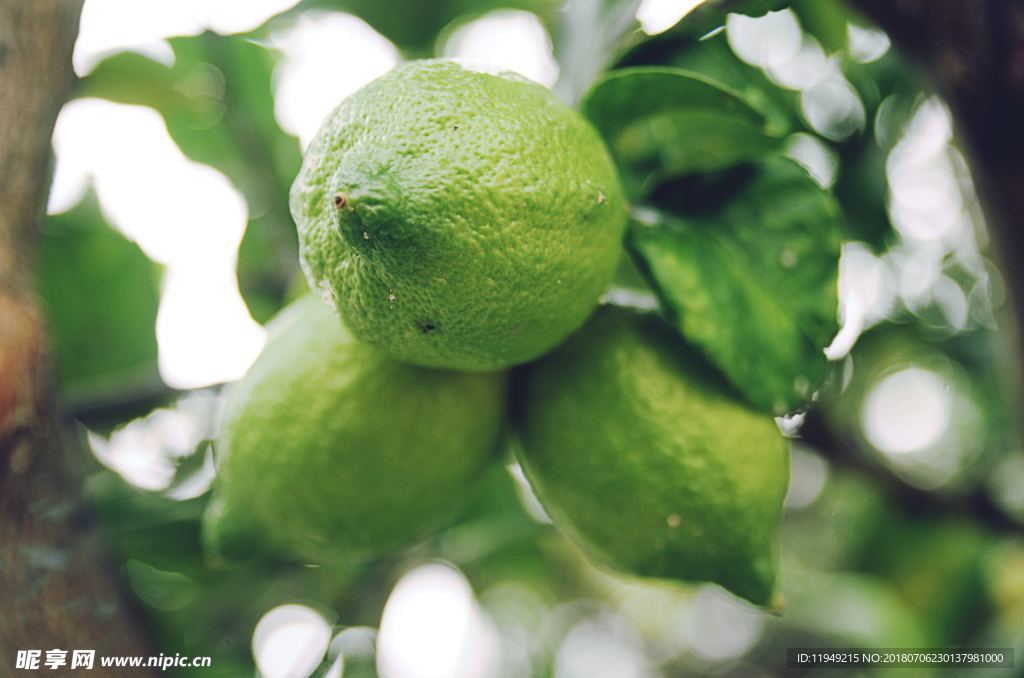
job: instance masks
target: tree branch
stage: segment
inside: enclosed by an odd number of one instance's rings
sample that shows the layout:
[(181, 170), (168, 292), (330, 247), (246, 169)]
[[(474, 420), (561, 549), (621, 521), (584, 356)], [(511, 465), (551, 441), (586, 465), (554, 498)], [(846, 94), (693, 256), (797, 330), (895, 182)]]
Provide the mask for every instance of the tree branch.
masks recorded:
[(957, 516), (970, 519), (981, 525), (993, 530), (1024, 535), (1024, 523), (1009, 514), (993, 500), (983, 486), (976, 487), (965, 493), (954, 494), (921, 489), (904, 482), (882, 463), (866, 455), (843, 437), (834, 434), (817, 411), (811, 411), (799, 431), (801, 441), (806, 444), (835, 466), (869, 478), (891, 499), (902, 509), (910, 514), (953, 517)]
[(147, 655), (141, 618), (123, 593), (103, 550), (97, 531), (81, 499), (81, 478), (55, 413), (49, 375), (44, 324), (33, 291), (33, 261), (35, 236), (43, 216), (49, 169), (50, 141), (56, 116), (75, 81), (69, 65), (83, 0), (4, 0), (0, 5), (0, 154), (4, 168), (0, 175), (0, 601), (0, 674), (13, 671), (17, 650), (92, 649), (99, 655)]

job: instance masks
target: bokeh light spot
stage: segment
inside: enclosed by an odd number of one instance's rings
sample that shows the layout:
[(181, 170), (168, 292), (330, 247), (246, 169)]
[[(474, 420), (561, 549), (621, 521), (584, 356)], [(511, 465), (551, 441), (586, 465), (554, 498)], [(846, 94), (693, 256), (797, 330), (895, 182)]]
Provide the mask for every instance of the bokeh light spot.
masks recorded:
[(491, 622), (479, 607), (469, 583), (460, 571), (445, 564), (433, 563), (418, 567), (404, 575), (392, 591), (384, 608), (378, 640), (377, 668), (383, 678), (481, 678), (492, 675), (497, 663), (499, 650), (497, 635)]
[(344, 13), (306, 12), (300, 16), (292, 26), (274, 33), (271, 42), (284, 55), (275, 73), (275, 115), (282, 128), (298, 137), (303, 148), (308, 145), (328, 113), (345, 98), (369, 82), (386, 73), (400, 61), (400, 55), (394, 45), (359, 18)]
[(444, 55), (464, 59), (491, 67), (513, 71), (549, 87), (558, 79), (559, 67), (554, 58), (551, 39), (537, 16), (529, 12), (518, 10), (497, 10), (456, 28), (449, 37), (444, 46)]
[(260, 675), (266, 678), (308, 678), (320, 664), (331, 638), (331, 630), (326, 620), (316, 611), (303, 605), (289, 604), (274, 608), (265, 614), (257, 624), (252, 636), (252, 651)]
[(109, 223), (139, 245), (149, 257), (167, 266), (156, 328), (161, 376), (169, 385), (180, 388), (196, 388), (236, 379), (244, 374), (263, 346), (266, 333), (251, 317), (238, 289), (235, 268), (238, 246), (245, 229), (248, 212), (244, 197), (221, 172), (186, 158), (170, 137), (162, 117), (151, 108), (118, 104), (96, 99), (80, 99), (67, 104), (58, 116), (53, 143), (57, 160), (49, 206), (50, 214), (68, 209), (79, 201), (91, 181)]
[(641, 0), (635, 15), (637, 20), (641, 25), (642, 30), (648, 35), (656, 35), (666, 31), (674, 26), (690, 12), (704, 2), (704, 0)]
[(864, 433), (868, 441), (879, 450), (888, 454), (899, 455), (923, 450), (939, 442), (949, 425), (953, 402), (946, 381), (936, 373), (923, 368), (908, 367), (885, 377), (874, 386), (865, 399), (861, 414), (861, 421)]
[(208, 29), (224, 35), (248, 31), (257, 28), (273, 16), (298, 4), (298, 0), (248, 0), (242, 3), (231, 0), (177, 0), (173, 2), (140, 2), (136, 0), (89, 0), (83, 7), (78, 38), (74, 49), (73, 64), (76, 72), (81, 78), (89, 73), (96, 64), (111, 53), (125, 50), (139, 52), (168, 65), (173, 64), (174, 54), (166, 39), (171, 37), (197, 35)]
[(796, 55), (802, 45), (802, 33), (796, 15), (789, 9), (775, 12), (770, 12), (760, 17), (750, 17), (745, 15), (732, 13), (727, 16), (726, 25), (728, 44), (735, 54), (741, 59), (751, 65), (764, 68), (775, 66), (784, 63)]

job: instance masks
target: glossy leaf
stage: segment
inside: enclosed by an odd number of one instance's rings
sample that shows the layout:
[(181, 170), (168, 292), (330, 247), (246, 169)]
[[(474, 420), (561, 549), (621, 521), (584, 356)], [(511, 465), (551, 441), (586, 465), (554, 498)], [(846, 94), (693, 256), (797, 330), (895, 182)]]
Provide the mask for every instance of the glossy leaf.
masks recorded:
[[(685, 18), (677, 27), (642, 44), (621, 58), (616, 67), (622, 69), (645, 66), (675, 68), (697, 74), (734, 92), (768, 119), (768, 127), (774, 135), (784, 136), (802, 125), (799, 115), (799, 94), (781, 89), (767, 78), (762, 71), (740, 60), (729, 47), (724, 27), (725, 14), (717, 4), (706, 3)], [(758, 3), (767, 11), (779, 3), (773, 2)], [(710, 34), (702, 29), (712, 26)], [(699, 13), (706, 9), (710, 14)]]
[(637, 67), (612, 72), (595, 85), (581, 104), (581, 109), (603, 135), (631, 184), (633, 194), (644, 192), (637, 183), (647, 184), (691, 172), (717, 170), (762, 157), (779, 147), (781, 139), (769, 131), (767, 118), (739, 94), (705, 76), (680, 69), (655, 67)]
[(759, 164), (753, 176), (743, 181), (728, 200), (712, 210), (672, 216), (642, 213), (631, 232), (630, 245), (651, 279), (669, 317), (687, 339), (701, 350), (753, 404), (778, 414), (804, 405), (826, 376), (827, 364), (822, 351), (836, 332), (836, 281), (839, 250), (839, 211), (835, 202), (798, 166), (788, 160), (774, 159)]

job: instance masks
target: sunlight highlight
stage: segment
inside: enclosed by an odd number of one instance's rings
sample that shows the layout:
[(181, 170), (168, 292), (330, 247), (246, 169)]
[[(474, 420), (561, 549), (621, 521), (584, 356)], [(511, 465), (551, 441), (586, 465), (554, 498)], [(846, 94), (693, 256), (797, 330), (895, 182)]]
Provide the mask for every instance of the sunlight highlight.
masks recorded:
[(704, 586), (699, 589), (686, 611), (682, 626), (687, 643), (699, 656), (715, 661), (742, 656), (753, 648), (761, 636), (764, 625), (764, 614), (752, 606), (726, 594), (716, 587)]
[(382, 678), (480, 678), (493, 675), (498, 665), (499, 642), (492, 624), (477, 604), (471, 587), (461, 572), (448, 565), (435, 563), (421, 566), (406, 574), (394, 588), (384, 608), (378, 640), (378, 669)]
[(609, 615), (581, 620), (569, 630), (559, 648), (555, 660), (555, 675), (559, 678), (648, 678), (651, 674), (641, 640), (616, 617)]
[(642, 30), (648, 35), (656, 35), (666, 31), (673, 27), (688, 14), (705, 1), (703, 0), (642, 0), (636, 12), (636, 19), (641, 25)]
[[(220, 403), (218, 397), (210, 392), (197, 391), (186, 395), (169, 408), (159, 408), (116, 429), (107, 437), (90, 430), (86, 430), (86, 441), (97, 461), (116, 473), (132, 486), (149, 491), (166, 491), (167, 496), (179, 500), (189, 499), (200, 495), (208, 489), (213, 480), (214, 470), (208, 445), (200, 447), (204, 440), (213, 439), (217, 435), (220, 416)], [(202, 462), (190, 476), (176, 478), (178, 466), (193, 454), (203, 455)]]
[(840, 331), (825, 350), (826, 357), (830, 360), (839, 360), (847, 355), (863, 332), (879, 322), (889, 314), (894, 300), (894, 293), (890, 270), (883, 259), (874, 255), (866, 244), (858, 242), (843, 243), (839, 265), (838, 287)]
[(331, 637), (330, 627), (321, 615), (311, 608), (301, 605), (290, 604), (277, 607), (266, 613), (257, 624), (252, 637), (252, 651), (260, 676), (264, 678), (304, 678), (311, 675), (320, 663), (328, 647)]
[(865, 400), (861, 415), (862, 426), (866, 437), (873, 446), (885, 453), (895, 455), (919, 451), (935, 445), (943, 437), (949, 425), (953, 407), (953, 401), (948, 384), (937, 373), (921, 368), (911, 367), (899, 371), (884, 378), (875, 385)]
[(519, 10), (497, 10), (456, 28), (445, 43), (444, 52), (446, 56), (462, 58), (489, 66), (513, 71), (548, 87), (554, 85), (559, 73), (559, 67), (554, 58), (552, 42), (540, 20), (532, 13)]
[(117, 104), (97, 99), (80, 99), (67, 104), (58, 116), (53, 143), (57, 160), (49, 203), (49, 213), (58, 213), (74, 206), (82, 197), (91, 182), (107, 219), (155, 260), (167, 266), (156, 329), (161, 377), (172, 387), (193, 388), (236, 379), (246, 371), (266, 341), (263, 329), (251, 318), (238, 290), (234, 270), (238, 247), (248, 216), (245, 200), (224, 175), (210, 167), (188, 160), (173, 142), (160, 115), (150, 108)]
[(514, 462), (506, 466), (506, 469), (514, 481), (517, 495), (523, 508), (532, 519), (541, 524), (552, 524), (552, 521), (530, 485), (522, 468), (518, 462)]
[(127, 50), (139, 52), (168, 65), (173, 64), (174, 54), (166, 40), (171, 37), (197, 35), (206, 30), (212, 30), (223, 35), (250, 31), (261, 25), (273, 16), (298, 4), (298, 0), (251, 0), (241, 3), (230, 0), (177, 0), (173, 2), (140, 2), (136, 0), (87, 0), (82, 11), (79, 35), (74, 49), (73, 66), (79, 77), (85, 76), (104, 58), (114, 52)]
[(741, 59), (751, 65), (763, 68), (767, 68), (780, 65), (796, 56), (802, 44), (802, 33), (796, 15), (789, 9), (770, 13), (760, 17), (753, 17), (732, 13), (727, 16), (726, 25), (728, 44), (735, 54)]
[(308, 145), (328, 113), (346, 97), (391, 69), (400, 61), (400, 55), (394, 45), (357, 17), (343, 13), (305, 12), (290, 28), (273, 33), (272, 44), (284, 54), (275, 73), (275, 115), (282, 128), (298, 137), (303, 148)]

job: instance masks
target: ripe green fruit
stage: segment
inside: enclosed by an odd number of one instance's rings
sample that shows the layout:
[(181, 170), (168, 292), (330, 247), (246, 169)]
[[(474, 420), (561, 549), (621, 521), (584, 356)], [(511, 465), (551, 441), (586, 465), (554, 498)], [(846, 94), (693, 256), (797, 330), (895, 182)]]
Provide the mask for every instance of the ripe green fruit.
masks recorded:
[(356, 337), (407, 363), (464, 370), (489, 370), (529, 361), (550, 350), (586, 320), (615, 270), (626, 219), (626, 205), (616, 171), (604, 145), (590, 124), (541, 86), (514, 75), (477, 72), (450, 60), (409, 61), (350, 96), (331, 113), (306, 153), (303, 167), (291, 190), (291, 209), (298, 228), (302, 263), (312, 287), (336, 308)]
[(218, 449), (219, 458), (214, 500), (205, 518), (205, 540), (214, 551), (232, 559), (260, 553), (321, 563), (372, 556), (406, 545), (448, 513), (498, 444), (504, 411), (504, 381), (501, 375), (459, 373), (402, 365), (354, 339), (331, 310), (311, 294), (287, 308), (271, 325), (271, 339), (247, 375), (229, 391)]
[(744, 406), (700, 358), (687, 352), (677, 336), (657, 318), (637, 316), (619, 309), (602, 309), (588, 325), (554, 353), (526, 370), (520, 418), (521, 460), (531, 482), (556, 525), (596, 561), (627, 573), (659, 578), (715, 582), (756, 604), (768, 604), (774, 591), (775, 538), (788, 479), (788, 448), (772, 419)]

